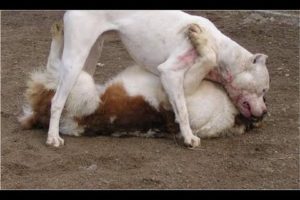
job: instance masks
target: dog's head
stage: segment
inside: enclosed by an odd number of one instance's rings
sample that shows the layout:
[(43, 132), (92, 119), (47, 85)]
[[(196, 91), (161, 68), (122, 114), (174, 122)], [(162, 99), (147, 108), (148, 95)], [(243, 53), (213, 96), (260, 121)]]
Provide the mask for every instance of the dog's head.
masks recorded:
[(233, 100), (235, 104), (243, 116), (247, 118), (261, 118), (265, 116), (267, 112), (267, 108), (265, 102), (265, 96), (269, 89), (269, 81), (270, 83), (269, 74), (266, 65), (267, 56), (263, 54), (255, 54), (246, 61), (243, 71), (232, 76), (231, 80), (226, 86), (227, 91)]

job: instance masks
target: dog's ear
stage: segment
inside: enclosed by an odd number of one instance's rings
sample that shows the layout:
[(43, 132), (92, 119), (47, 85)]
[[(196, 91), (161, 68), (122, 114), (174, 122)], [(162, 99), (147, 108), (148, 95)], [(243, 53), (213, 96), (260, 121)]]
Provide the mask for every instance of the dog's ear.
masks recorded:
[(251, 57), (251, 59), (252, 63), (255, 64), (264, 64), (262, 65), (266, 64), (266, 61), (268, 57), (267, 55), (259, 53), (255, 54)]

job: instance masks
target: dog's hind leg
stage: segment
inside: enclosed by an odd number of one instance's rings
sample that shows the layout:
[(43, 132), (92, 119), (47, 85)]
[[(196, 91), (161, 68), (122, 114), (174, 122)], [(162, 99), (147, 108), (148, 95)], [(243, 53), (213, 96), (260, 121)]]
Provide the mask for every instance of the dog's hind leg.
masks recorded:
[(70, 11), (65, 14), (64, 19), (64, 46), (60, 68), (60, 80), (55, 94), (52, 100), (51, 109), (51, 114), (49, 127), (47, 139), (46, 144), (56, 147), (64, 144), (64, 140), (59, 136), (59, 122), (63, 108), (65, 104), (67, 98), (79, 75), (83, 68), (86, 60), (92, 47), (95, 43), (99, 36), (101, 37), (102, 33), (109, 30), (113, 29), (114, 27), (105, 21), (95, 17), (89, 12), (84, 13), (75, 11)]
[(63, 46), (63, 41), (64, 43), (63, 36), (64, 36), (63, 31), (63, 21), (58, 21), (53, 24), (51, 28), (52, 39), (51, 43), (50, 52), (49, 54), (46, 68), (48, 73), (50, 73), (53, 75), (57, 75), (59, 70), (58, 67), (59, 67), (62, 54)]
[[(51, 73), (57, 73), (59, 65), (62, 55), (64, 39), (62, 38), (64, 37), (63, 30), (64, 30), (63, 25), (63, 20), (56, 22), (52, 25), (51, 29), (52, 39), (50, 51), (47, 64), (47, 71)], [(99, 37), (96, 41), (92, 47), (86, 60), (83, 69), (91, 75), (93, 75), (95, 71), (98, 60), (101, 55), (103, 45), (104, 41), (103, 37)]]

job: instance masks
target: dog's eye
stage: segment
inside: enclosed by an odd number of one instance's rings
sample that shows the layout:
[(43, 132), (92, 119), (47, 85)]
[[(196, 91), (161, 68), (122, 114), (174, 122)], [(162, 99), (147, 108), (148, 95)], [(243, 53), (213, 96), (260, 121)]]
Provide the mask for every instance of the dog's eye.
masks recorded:
[(263, 89), (262, 92), (264, 95), (267, 91), (267, 89)]

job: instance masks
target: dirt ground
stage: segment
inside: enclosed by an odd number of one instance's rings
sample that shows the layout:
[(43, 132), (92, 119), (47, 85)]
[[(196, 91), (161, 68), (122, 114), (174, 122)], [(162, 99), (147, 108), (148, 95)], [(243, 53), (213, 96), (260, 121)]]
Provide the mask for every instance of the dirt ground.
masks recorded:
[[(270, 71), (271, 87), (267, 97), (269, 113), (263, 127), (240, 136), (214, 139), (203, 139), (201, 148), (191, 150), (178, 146), (172, 139), (116, 138), (104, 136), (75, 138), (64, 136), (65, 146), (59, 149), (50, 148), (45, 145), (47, 130), (21, 130), (17, 120), (24, 99), (23, 94), (28, 73), (41, 67), (45, 66), (51, 39), (49, 29), (53, 22), (61, 18), (64, 12), (60, 11), (4, 11), (1, 18), (1, 121), (1, 185), (3, 189), (143, 189), (263, 189), (299, 189), (299, 18), (293, 17), (241, 11), (192, 11), (188, 13), (205, 16), (214, 22), (220, 30), (252, 52), (261, 52), (269, 55), (268, 66)], [(104, 66), (98, 68), (95, 77), (98, 82), (103, 82), (133, 62), (116, 35), (112, 34), (107, 37), (101, 60)], [(299, 15), (299, 12), (283, 12), (287, 14)]]

